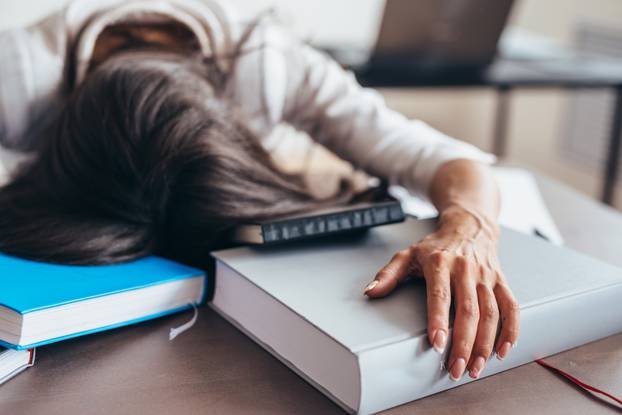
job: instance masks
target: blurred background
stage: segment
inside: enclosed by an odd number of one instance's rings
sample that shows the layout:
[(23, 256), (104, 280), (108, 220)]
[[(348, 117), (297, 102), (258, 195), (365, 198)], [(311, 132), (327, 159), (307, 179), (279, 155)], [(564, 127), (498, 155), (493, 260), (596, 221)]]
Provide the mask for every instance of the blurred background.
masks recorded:
[[(556, 178), (593, 197), (600, 197), (603, 170), (613, 112), (614, 92), (608, 89), (566, 90), (551, 88), (513, 90), (509, 103), (508, 144), (506, 155), (509, 161)], [(547, 56), (562, 54), (569, 48), (589, 53), (622, 57), (622, 0), (516, 0), (499, 45), (502, 51), (518, 54), (525, 49)], [(305, 39), (320, 47), (369, 47), (377, 37), (384, 6), (383, 0), (229, 0), (243, 17), (251, 17), (264, 10), (274, 9), (279, 19)], [(475, 144), (487, 150), (492, 150), (497, 96), (495, 91), (489, 88), (384, 88), (380, 89), (390, 106), (410, 117), (421, 119), (450, 135)], [(18, 1), (1, 0), (0, 29), (30, 24), (64, 5), (64, 0), (38, 0)], [(622, 209), (622, 186), (618, 185), (614, 205)]]

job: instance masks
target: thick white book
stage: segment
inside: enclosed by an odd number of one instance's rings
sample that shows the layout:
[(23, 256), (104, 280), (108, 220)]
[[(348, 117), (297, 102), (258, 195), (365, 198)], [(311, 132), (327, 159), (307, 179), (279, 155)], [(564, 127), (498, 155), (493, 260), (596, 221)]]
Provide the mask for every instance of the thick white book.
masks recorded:
[[(408, 220), (403, 223), (372, 229), (366, 235), (278, 247), (239, 248), (215, 252), (216, 270), (215, 293), (211, 307), (350, 413), (373, 413), (473, 381), (466, 375), (458, 382), (453, 382), (441, 365), (448, 358), (435, 352), (427, 341), (425, 286), (422, 279), (411, 280), (385, 299), (369, 300), (363, 294), (364, 287), (395, 252), (419, 240), (435, 228), (434, 220)], [(482, 373), (483, 377), (622, 331), (622, 270), (538, 238), (503, 228), (500, 243), (500, 262), (521, 307), (521, 332), (517, 345), (503, 361), (491, 359)]]
[(0, 347), (0, 385), (1, 385), (34, 364), (35, 354), (35, 349), (19, 350), (3, 349), (5, 348)]

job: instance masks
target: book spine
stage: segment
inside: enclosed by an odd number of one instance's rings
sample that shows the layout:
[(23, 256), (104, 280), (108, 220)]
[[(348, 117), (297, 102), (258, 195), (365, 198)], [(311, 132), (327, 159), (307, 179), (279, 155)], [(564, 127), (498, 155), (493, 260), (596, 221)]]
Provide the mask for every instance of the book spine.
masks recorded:
[(404, 221), (405, 216), (400, 204), (396, 202), (357, 210), (334, 213), (307, 218), (299, 218), (264, 224), (261, 229), (264, 243), (275, 243), (303, 239), (341, 232), (367, 228)]

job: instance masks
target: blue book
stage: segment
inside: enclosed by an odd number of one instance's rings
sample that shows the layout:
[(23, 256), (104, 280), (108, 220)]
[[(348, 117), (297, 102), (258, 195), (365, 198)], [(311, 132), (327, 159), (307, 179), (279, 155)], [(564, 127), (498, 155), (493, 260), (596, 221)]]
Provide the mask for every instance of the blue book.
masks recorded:
[(129, 263), (99, 266), (68, 266), (35, 262), (0, 254), (0, 344), (6, 347), (19, 350), (26, 349), (70, 338), (131, 324), (184, 310), (204, 301), (207, 281), (204, 271), (158, 257), (149, 257)]

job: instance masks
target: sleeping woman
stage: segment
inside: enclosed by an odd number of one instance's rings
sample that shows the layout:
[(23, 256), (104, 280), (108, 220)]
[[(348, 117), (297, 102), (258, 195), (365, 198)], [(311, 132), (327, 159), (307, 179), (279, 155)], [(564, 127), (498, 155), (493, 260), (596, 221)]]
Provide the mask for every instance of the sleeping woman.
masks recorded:
[(0, 189), (0, 251), (25, 258), (67, 264), (111, 264), (155, 254), (193, 263), (218, 246), (224, 234), (235, 225), (252, 219), (263, 219), (346, 202), (354, 196), (347, 182), (333, 196), (320, 198), (312, 194), (300, 176), (284, 172), (272, 161), (269, 135), (282, 122), (304, 132), (343, 159), (366, 172), (429, 198), (440, 212), (437, 231), (394, 254), (363, 291), (371, 298), (387, 296), (409, 275), (424, 278), (427, 286), (428, 336), (432, 347), (441, 354), (448, 344), (450, 307), (453, 300), (456, 312), (447, 369), (452, 380), (459, 380), (465, 372), (476, 379), (493, 353), (502, 359), (508, 355), (519, 334), (518, 306), (500, 268), (497, 256), (499, 193), (488, 165), (495, 159), (472, 146), (446, 136), (422, 122), (408, 119), (388, 108), (376, 92), (360, 87), (352, 76), (325, 55), (300, 42), (267, 17), (243, 23), (224, 7), (226, 2), (187, 0), (153, 1), (113, 0), (98, 2), (75, 0), (68, 7), (31, 27), (0, 32), (0, 141), (4, 147), (28, 154), (28, 160), (12, 170), (10, 181)]

